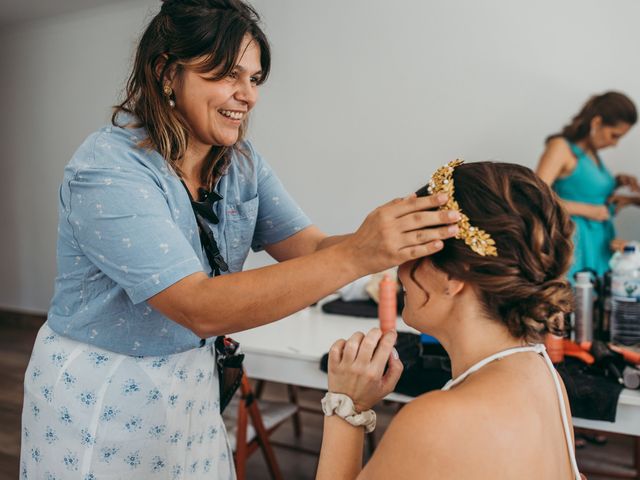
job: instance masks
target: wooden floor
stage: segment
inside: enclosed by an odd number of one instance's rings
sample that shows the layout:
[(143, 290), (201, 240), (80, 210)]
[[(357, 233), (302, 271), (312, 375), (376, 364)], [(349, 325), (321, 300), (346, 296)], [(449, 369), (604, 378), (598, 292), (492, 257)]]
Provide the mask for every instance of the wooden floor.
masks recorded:
[(2, 319), (0, 325), (0, 461), (0, 480), (17, 479), (19, 470), (20, 436), (20, 422), (23, 394), (22, 387), (23, 379), (37, 331), (33, 326), (26, 328), (18, 326), (13, 322)]
[[(40, 319), (32, 318), (25, 323), (0, 313), (0, 480), (13, 480), (18, 478), (20, 438), (20, 419), (22, 404), (22, 382)], [(581, 468), (597, 466), (601, 468), (604, 466), (623, 475), (632, 471), (633, 459), (633, 442), (629, 437), (611, 436), (607, 445), (603, 446), (588, 445), (585, 449), (578, 451), (578, 460)], [(296, 440), (291, 425), (285, 424), (272, 437), (276, 442), (300, 447), (317, 452), (320, 446), (322, 431), (322, 416), (314, 413), (303, 413), (303, 433), (300, 440)], [(317, 459), (316, 455), (293, 451), (288, 448), (276, 446), (276, 455), (286, 480), (310, 480), (314, 478)], [(247, 479), (252, 480), (266, 480), (270, 478), (261, 454), (257, 452), (249, 458)], [(377, 407), (379, 427), (376, 432), (379, 438), (393, 416), (395, 409), (393, 405)], [(302, 390), (300, 403), (317, 409), (322, 393), (311, 390)], [(286, 399), (286, 390), (282, 385), (268, 384), (263, 395), (267, 398)], [(612, 477), (589, 475), (589, 480), (604, 480)]]

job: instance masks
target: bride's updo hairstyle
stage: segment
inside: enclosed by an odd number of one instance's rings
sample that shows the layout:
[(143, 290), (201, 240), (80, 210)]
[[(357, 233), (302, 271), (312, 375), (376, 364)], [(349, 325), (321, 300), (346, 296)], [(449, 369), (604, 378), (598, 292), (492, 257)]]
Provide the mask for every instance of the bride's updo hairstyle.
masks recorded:
[[(573, 250), (572, 241), (573, 224), (553, 191), (528, 168), (514, 164), (490, 162), (465, 163), (456, 167), (453, 174), (455, 190), (454, 197), (461, 209), (469, 218), (470, 224), (487, 232), (495, 242), (498, 256), (483, 256), (475, 252), (461, 239), (447, 239), (442, 250), (429, 257), (435, 267), (449, 275), (470, 285), (476, 290), (488, 316), (504, 323), (513, 336), (530, 342), (538, 341), (543, 330), (557, 331), (565, 314), (571, 311), (573, 304), (572, 290), (565, 276), (571, 262)], [(425, 187), (417, 192), (418, 196), (428, 195)], [(420, 260), (413, 267), (411, 274), (412, 278), (418, 265)]]

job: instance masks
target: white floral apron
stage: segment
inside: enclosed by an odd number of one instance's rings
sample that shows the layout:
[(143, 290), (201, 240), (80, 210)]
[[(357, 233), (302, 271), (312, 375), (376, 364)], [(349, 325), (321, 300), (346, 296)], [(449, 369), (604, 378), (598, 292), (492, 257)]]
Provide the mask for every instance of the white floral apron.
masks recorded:
[(219, 391), (213, 344), (177, 354), (162, 356), (135, 357), (114, 353), (55, 334), (46, 323), (40, 330), (25, 377), (20, 480), (35, 480), (196, 479), (236, 479), (232, 455), (219, 409)]

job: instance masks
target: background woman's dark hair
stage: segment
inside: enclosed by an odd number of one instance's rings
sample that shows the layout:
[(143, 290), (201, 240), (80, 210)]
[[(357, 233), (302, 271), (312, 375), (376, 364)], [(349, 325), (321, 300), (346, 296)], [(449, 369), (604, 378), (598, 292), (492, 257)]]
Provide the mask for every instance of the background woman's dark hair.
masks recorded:
[[(531, 341), (538, 340), (545, 327), (553, 331), (557, 330), (563, 314), (572, 311), (573, 297), (570, 285), (564, 277), (570, 266), (573, 251), (572, 240), (573, 224), (552, 190), (529, 169), (521, 165), (489, 162), (478, 162), (459, 165), (454, 172), (455, 197), (461, 209), (470, 218), (470, 224), (488, 232), (497, 244), (498, 256), (481, 256), (469, 248), (463, 240), (451, 239), (444, 242), (444, 249), (429, 257), (435, 267), (452, 277), (468, 283), (475, 287), (487, 315), (503, 322), (513, 336)], [(414, 273), (420, 262), (416, 262), (410, 275), (415, 280)], [(427, 195), (424, 188), (418, 191), (419, 196)]]
[[(163, 86), (170, 69), (175, 68), (178, 78), (186, 63), (198, 60), (197, 71), (204, 72), (216, 71), (216, 78), (221, 79), (230, 74), (236, 63), (245, 35), (251, 36), (260, 48), (261, 76), (258, 83), (266, 81), (270, 68), (270, 48), (266, 37), (259, 25), (259, 16), (251, 6), (239, 0), (165, 0), (159, 13), (151, 20), (140, 40), (135, 57), (133, 68), (126, 87), (124, 101), (113, 109), (112, 124), (118, 125), (118, 114), (123, 111), (132, 114), (139, 120), (135, 127), (145, 127), (149, 136), (142, 146), (156, 149), (179, 172), (176, 162), (184, 155), (188, 144), (189, 127), (178, 111), (169, 107), (167, 98), (163, 93)], [(213, 147), (201, 173), (201, 180), (205, 185), (212, 186), (215, 180), (225, 173), (231, 153), (224, 147)], [(239, 141), (243, 138), (246, 131), (246, 118), (240, 130)]]
[(575, 142), (586, 138), (590, 132), (592, 119), (597, 116), (601, 117), (604, 125), (614, 126), (622, 122), (633, 126), (637, 121), (637, 110), (632, 100), (624, 94), (615, 91), (611, 91), (600, 95), (595, 95), (591, 97), (569, 124), (564, 127), (561, 132), (549, 136), (546, 141), (556, 137), (562, 137), (572, 142)]

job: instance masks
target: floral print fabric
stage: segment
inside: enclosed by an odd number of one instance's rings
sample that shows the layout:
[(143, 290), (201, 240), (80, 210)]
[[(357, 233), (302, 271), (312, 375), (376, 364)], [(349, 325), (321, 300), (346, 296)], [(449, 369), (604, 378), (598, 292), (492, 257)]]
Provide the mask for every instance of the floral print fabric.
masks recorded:
[(233, 459), (219, 409), (219, 391), (213, 344), (173, 355), (133, 357), (108, 351), (58, 335), (45, 324), (40, 330), (25, 377), (25, 398), (24, 402), (20, 475), (21, 480), (56, 480), (174, 479), (235, 479)]

